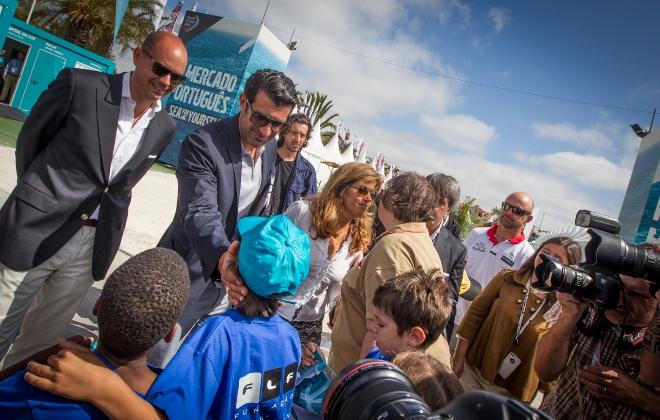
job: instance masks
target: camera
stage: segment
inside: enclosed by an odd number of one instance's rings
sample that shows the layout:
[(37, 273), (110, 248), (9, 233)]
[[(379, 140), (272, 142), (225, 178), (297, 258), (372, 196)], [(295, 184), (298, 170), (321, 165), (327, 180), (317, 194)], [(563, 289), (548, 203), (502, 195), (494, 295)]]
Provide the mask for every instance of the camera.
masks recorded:
[(606, 309), (611, 309), (616, 307), (622, 286), (617, 276), (621, 274), (649, 280), (654, 283), (653, 289), (657, 290), (660, 279), (660, 258), (654, 251), (640, 246), (629, 244), (617, 235), (620, 230), (620, 223), (615, 219), (586, 210), (579, 210), (576, 216), (575, 225), (587, 228), (591, 238), (585, 249), (585, 260), (578, 268), (566, 267), (553, 257), (541, 254), (542, 262), (535, 270), (537, 280), (531, 287), (544, 291), (556, 291), (568, 293), (591, 302)]
[(382, 360), (367, 359), (358, 361), (343, 369), (330, 385), (324, 399), (320, 419), (332, 420), (339, 419), (365, 420), (380, 419), (449, 419), (464, 420), (481, 419), (504, 420), (551, 419), (539, 410), (532, 408), (519, 401), (484, 391), (473, 391), (462, 395), (451, 402), (437, 412), (432, 412), (422, 398), (416, 394), (413, 385), (405, 374), (393, 364)]

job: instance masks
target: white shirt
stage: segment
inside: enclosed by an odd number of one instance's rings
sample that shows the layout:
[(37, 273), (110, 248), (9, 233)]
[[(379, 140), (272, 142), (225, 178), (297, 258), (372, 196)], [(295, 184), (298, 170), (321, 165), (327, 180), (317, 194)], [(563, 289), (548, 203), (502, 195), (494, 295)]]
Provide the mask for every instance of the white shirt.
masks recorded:
[(330, 304), (340, 293), (342, 280), (356, 258), (360, 253), (350, 253), (349, 249), (351, 242), (351, 237), (347, 238), (335, 255), (328, 259), (328, 249), (329, 239), (316, 238), (316, 231), (313, 227), (309, 201), (302, 199), (293, 203), (284, 213), (302, 230), (306, 232), (311, 242), (311, 262), (309, 274), (298, 289), (295, 296), (284, 298), (291, 303), (282, 302), (278, 312), (281, 316), (289, 320), (302, 321), (315, 321), (323, 317)]
[[(498, 243), (494, 235), (497, 226), (473, 229), (463, 243), (467, 249), (465, 271), (468, 276), (479, 283), (483, 288), (503, 269), (517, 270), (534, 253), (534, 249), (525, 238), (522, 232), (518, 237)], [(454, 324), (459, 325), (470, 305), (470, 302), (459, 297)]]
[[(121, 170), (130, 160), (139, 148), (142, 142), (143, 135), (151, 120), (161, 109), (161, 103), (159, 99), (141, 116), (134, 126), (133, 121), (136, 102), (132, 99), (130, 91), (131, 76), (131, 72), (125, 72), (122, 78), (122, 95), (120, 105), (119, 116), (115, 138), (108, 182), (111, 182)], [(92, 219), (98, 219), (99, 205), (90, 217)]]
[(266, 146), (258, 147), (255, 160), (251, 154), (246, 151), (241, 142), (241, 156), (242, 160), (241, 177), (241, 181), (239, 189), (238, 214), (238, 219), (247, 216), (252, 205), (258, 194), (262, 179), (262, 159), (260, 158)]

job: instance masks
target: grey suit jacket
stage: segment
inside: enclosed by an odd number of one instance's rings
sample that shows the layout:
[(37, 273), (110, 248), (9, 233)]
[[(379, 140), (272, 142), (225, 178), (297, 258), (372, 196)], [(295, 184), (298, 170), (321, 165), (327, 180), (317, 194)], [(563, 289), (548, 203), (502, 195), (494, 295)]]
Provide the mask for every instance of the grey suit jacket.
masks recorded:
[[(236, 229), (242, 165), (240, 135), (238, 125), (238, 115), (230, 118), (211, 123), (191, 133), (182, 143), (177, 166), (178, 194), (176, 213), (171, 224), (159, 242), (159, 246), (172, 249), (179, 253), (187, 262), (191, 278), (191, 288), (189, 302), (196, 301), (211, 280), (218, 278), (217, 265), (219, 258), (228, 248), (232, 240), (237, 238)], [(249, 211), (249, 215), (261, 215), (265, 211), (264, 200), (270, 188), (276, 153), (276, 142), (272, 139), (267, 144), (262, 156), (262, 179), (258, 195)]]
[(163, 111), (156, 114), (145, 131), (140, 148), (112, 182), (108, 182), (121, 100), (122, 74), (112, 75), (91, 71), (67, 68), (63, 70), (42, 94), (26, 120), (19, 135), (16, 150), (17, 185), (0, 211), (0, 262), (17, 271), (24, 271), (39, 265), (54, 254), (81, 228), (83, 221), (100, 205), (94, 242), (92, 272), (94, 279), (99, 280), (104, 277), (118, 249), (126, 222), (132, 189), (168, 144), (173, 136), (176, 127), (173, 119)]

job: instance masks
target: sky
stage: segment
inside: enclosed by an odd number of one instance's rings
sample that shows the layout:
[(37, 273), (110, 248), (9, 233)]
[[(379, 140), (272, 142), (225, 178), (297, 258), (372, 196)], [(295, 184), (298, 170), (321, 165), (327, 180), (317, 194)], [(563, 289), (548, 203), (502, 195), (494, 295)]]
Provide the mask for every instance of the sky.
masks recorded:
[[(462, 196), (472, 196), (483, 209), (497, 207), (511, 191), (530, 192), (539, 210), (533, 223), (547, 230), (572, 226), (577, 209), (587, 209), (618, 217), (640, 142), (628, 125), (636, 122), (648, 129), (653, 109), (660, 104), (660, 58), (657, 27), (660, 16), (660, 2), (649, 0), (630, 2), (606, 1), (559, 1), (361, 0), (308, 1), (271, 0), (263, 23), (286, 44), (295, 28), (296, 46), (286, 72), (302, 90), (325, 92), (352, 133), (367, 140), (369, 156), (383, 153), (388, 163), (423, 174), (441, 172), (454, 176), (460, 183)], [(260, 22), (268, 0), (199, 0), (198, 11), (250, 22)], [(177, 2), (169, 0), (166, 12)]]

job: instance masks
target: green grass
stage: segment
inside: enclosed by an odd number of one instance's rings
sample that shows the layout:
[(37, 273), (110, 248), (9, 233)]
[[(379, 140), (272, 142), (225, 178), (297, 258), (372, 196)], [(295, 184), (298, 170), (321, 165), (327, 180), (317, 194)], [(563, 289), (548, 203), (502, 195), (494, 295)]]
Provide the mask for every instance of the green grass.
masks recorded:
[(9, 119), (5, 118), (0, 118), (0, 145), (2, 146), (14, 148), (16, 147), (16, 141), (21, 128), (23, 123), (22, 122)]
[[(18, 121), (0, 117), (0, 146), (15, 148), (17, 138), (23, 123)], [(158, 172), (173, 174), (175, 173), (175, 169), (171, 166), (156, 162), (156, 163), (149, 169)]]

